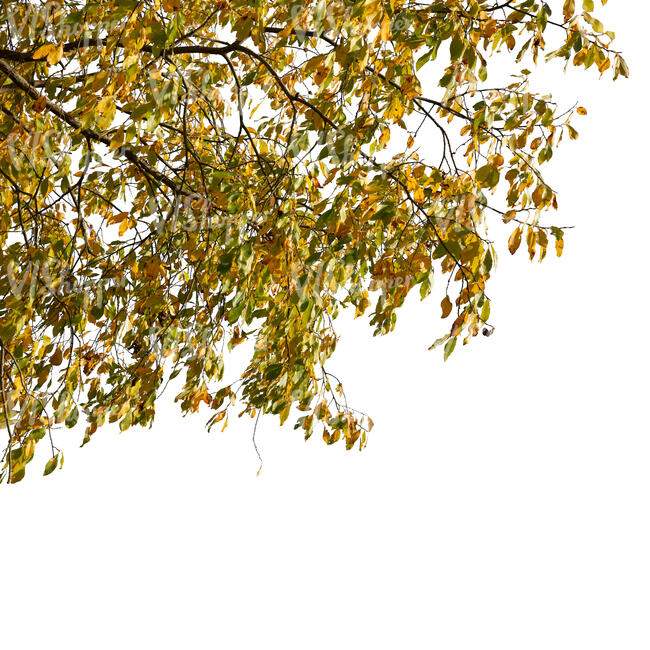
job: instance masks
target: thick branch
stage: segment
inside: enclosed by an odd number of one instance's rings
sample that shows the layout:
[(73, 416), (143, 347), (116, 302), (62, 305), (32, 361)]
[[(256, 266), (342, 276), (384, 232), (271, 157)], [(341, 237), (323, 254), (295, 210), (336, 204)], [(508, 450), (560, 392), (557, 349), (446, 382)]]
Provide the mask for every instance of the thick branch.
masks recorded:
[[(110, 137), (101, 134), (91, 129), (83, 128), (81, 122), (43, 95), (13, 68), (5, 62), (0, 59), (0, 71), (4, 72), (15, 84), (19, 88), (35, 101), (44, 98), (46, 108), (69, 125), (91, 140), (110, 146), (111, 142)], [(156, 180), (170, 189), (176, 194), (188, 195), (192, 193), (189, 189), (179, 187), (175, 182), (143, 160), (131, 149), (127, 147), (121, 147), (117, 152), (121, 154), (147, 176)]]

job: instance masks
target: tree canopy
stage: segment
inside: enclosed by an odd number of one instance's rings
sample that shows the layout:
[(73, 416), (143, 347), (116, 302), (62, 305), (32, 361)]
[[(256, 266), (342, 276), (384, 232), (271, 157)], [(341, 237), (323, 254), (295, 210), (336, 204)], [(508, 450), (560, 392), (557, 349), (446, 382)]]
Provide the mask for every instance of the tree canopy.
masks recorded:
[[(363, 447), (372, 420), (348, 406), (339, 381), (326, 370), (338, 338), (333, 322), (344, 307), (368, 318), (375, 335), (393, 330), (397, 311), (412, 290), (427, 298), (436, 279), (445, 287), (440, 344), (447, 359), (457, 344), (491, 332), (488, 282), (497, 258), (486, 228), (495, 220), (511, 224), (508, 248), (542, 260), (551, 244), (561, 255), (564, 231), (542, 219), (558, 207), (556, 192), (540, 173), (562, 140), (578, 138), (571, 118), (586, 109), (562, 107), (530, 86), (531, 67), (548, 60), (627, 77), (626, 61), (612, 47), (613, 36), (593, 14), (594, 0), (567, 0), (554, 6), (535, 0), (316, 0), (114, 0), (65, 2), (3, 2), (0, 36), (0, 421), (8, 437), (0, 480), (20, 482), (40, 440), (50, 449), (45, 475), (63, 463), (56, 430), (86, 421), (84, 445), (107, 420), (123, 430), (153, 423), (157, 400), (170, 381), (183, 413), (210, 409), (209, 426), (225, 426), (231, 414), (291, 416), (307, 438), (315, 431), (328, 442)], [(232, 378), (223, 366), (226, 350), (249, 341), (250, 360), (242, 375)]]

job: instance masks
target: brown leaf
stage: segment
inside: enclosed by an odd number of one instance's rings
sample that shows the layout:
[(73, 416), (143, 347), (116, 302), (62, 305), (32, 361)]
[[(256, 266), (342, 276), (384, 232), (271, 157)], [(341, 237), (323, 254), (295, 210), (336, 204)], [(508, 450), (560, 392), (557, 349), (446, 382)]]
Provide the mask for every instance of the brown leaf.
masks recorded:
[(50, 363), (55, 366), (57, 366), (61, 364), (63, 359), (62, 352), (61, 348), (57, 348), (55, 352), (51, 355), (50, 359)]
[(441, 303), (442, 313), (442, 317), (443, 319), (448, 317), (452, 310), (452, 304), (448, 296), (445, 296)]
[(46, 107), (47, 103), (47, 99), (46, 96), (42, 95), (34, 102), (33, 107), (34, 111), (38, 113), (42, 113)]

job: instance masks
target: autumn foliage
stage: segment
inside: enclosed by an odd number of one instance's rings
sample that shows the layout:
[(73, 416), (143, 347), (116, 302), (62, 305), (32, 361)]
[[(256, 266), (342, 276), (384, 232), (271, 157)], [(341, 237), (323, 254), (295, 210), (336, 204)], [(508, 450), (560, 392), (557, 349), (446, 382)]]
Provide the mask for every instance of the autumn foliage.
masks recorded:
[[(435, 281), (446, 288), (441, 310), (448, 323), (439, 342), (448, 358), (457, 344), (491, 332), (488, 282), (497, 258), (485, 228), (493, 219), (510, 223), (509, 251), (525, 248), (530, 258), (543, 259), (550, 247), (562, 254), (563, 232), (542, 218), (557, 207), (557, 197), (540, 172), (563, 140), (577, 138), (572, 111), (529, 87), (530, 68), (549, 60), (610, 74), (628, 76), (627, 65), (611, 44), (613, 37), (593, 14), (594, 0), (549, 4), (535, 0), (352, 1), (123, 0), (3, 3), (0, 27), (0, 380), (0, 419), (7, 436), (2, 479), (20, 481), (39, 444), (49, 446), (46, 475), (63, 462), (55, 440), (58, 427), (85, 422), (84, 445), (105, 422), (118, 422), (121, 430), (153, 423), (157, 400), (169, 382), (184, 413), (209, 409), (208, 426), (224, 426), (232, 415), (276, 413), (282, 423), (291, 416), (307, 438), (315, 431), (328, 442), (363, 447), (372, 422), (350, 407), (327, 365), (338, 341), (333, 322), (344, 307), (368, 318), (376, 335), (394, 329), (397, 311), (412, 290), (427, 298)], [(250, 363), (236, 378), (224, 368), (227, 348), (250, 343)]]

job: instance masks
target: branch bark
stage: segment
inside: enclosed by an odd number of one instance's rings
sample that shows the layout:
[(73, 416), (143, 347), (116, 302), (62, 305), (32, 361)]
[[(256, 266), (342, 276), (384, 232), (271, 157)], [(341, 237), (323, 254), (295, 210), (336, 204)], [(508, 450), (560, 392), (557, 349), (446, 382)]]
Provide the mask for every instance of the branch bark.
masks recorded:
[[(12, 67), (0, 59), (0, 70), (10, 78), (17, 87), (35, 101), (45, 97), (45, 105), (48, 110), (89, 139), (107, 146), (111, 145), (111, 139), (107, 136), (90, 129), (84, 128), (79, 120), (40, 93), (38, 89), (29, 82)], [(134, 164), (141, 172), (172, 190), (175, 194), (188, 195), (193, 194), (189, 188), (182, 188), (174, 181), (142, 159), (131, 149), (127, 147), (121, 147), (118, 151), (130, 162)]]

